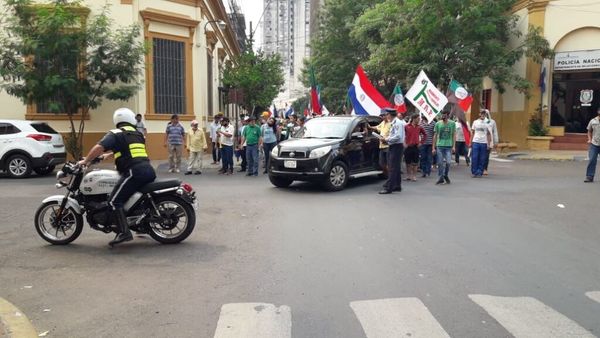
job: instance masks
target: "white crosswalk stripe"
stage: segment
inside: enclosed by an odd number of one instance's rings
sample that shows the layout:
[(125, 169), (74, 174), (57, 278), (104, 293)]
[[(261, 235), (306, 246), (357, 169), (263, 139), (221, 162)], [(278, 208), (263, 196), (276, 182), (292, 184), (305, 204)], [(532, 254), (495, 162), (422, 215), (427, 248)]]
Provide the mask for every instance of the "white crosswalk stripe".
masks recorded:
[(589, 298), (599, 303), (600, 303), (600, 291), (594, 291), (592, 292), (587, 292), (586, 295)]
[(283, 305), (277, 308), (274, 304), (260, 303), (234, 303), (222, 305), (221, 311), (214, 337), (219, 338), (247, 337), (248, 338), (262, 337), (277, 338), (287, 338), (291, 337), (291, 311), (290, 307)]
[(568, 337), (596, 337), (567, 317), (534, 298), (528, 297), (500, 297), (485, 295), (468, 295), (471, 299), (485, 310), (497, 321), (516, 338), (527, 337), (561, 338)]
[(422, 337), (434, 338), (441, 337), (450, 337), (447, 333), (436, 320), (424, 304), (417, 298), (395, 298), (391, 299), (368, 300), (351, 302), (350, 305), (360, 322), (366, 335), (368, 338), (407, 337), (417, 338)]

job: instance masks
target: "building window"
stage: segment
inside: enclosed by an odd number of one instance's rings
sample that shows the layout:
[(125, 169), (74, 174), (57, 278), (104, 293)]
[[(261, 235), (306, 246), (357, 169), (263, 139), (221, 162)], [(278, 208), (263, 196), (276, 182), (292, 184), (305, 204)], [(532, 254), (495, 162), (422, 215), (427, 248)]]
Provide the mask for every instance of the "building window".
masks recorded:
[(152, 51), (154, 71), (153, 77), (154, 97), (155, 114), (186, 114), (186, 68), (185, 43), (181, 41), (177, 41), (160, 38), (153, 38), (153, 49)]
[(481, 100), (481, 105), (484, 109), (491, 110), (491, 104), (492, 90), (490, 89), (486, 89), (482, 91)]

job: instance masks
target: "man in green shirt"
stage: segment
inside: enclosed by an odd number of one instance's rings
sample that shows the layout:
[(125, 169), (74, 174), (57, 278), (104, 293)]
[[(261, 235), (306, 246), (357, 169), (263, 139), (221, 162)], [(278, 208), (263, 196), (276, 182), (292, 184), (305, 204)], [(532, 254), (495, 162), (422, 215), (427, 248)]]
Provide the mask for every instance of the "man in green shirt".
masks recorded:
[(446, 112), (442, 112), (442, 120), (436, 123), (434, 130), (433, 145), (432, 149), (437, 158), (438, 172), (439, 179), (436, 183), (437, 185), (444, 184), (450, 184), (451, 182), (448, 176), (450, 167), (452, 153), (455, 151), (456, 131), (456, 126), (455, 122), (448, 119), (450, 113)]
[(262, 143), (261, 128), (256, 125), (256, 119), (254, 116), (250, 116), (249, 120), (249, 124), (243, 129), (242, 136), (241, 144), (246, 144), (246, 157), (248, 165), (248, 172), (245, 176), (258, 176), (259, 158), (259, 147), (262, 147)]

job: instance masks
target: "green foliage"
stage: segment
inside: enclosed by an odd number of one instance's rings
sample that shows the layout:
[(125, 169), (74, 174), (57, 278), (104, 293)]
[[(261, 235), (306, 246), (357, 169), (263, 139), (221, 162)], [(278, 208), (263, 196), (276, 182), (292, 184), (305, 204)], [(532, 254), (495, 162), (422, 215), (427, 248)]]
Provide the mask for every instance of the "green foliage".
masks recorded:
[(308, 108), (310, 100), (311, 99), (310, 94), (306, 94), (308, 95), (299, 98), (295, 100), (292, 104), (293, 109), (296, 114), (303, 114), (304, 110)]
[(322, 101), (331, 109), (339, 111), (344, 103), (349, 85), (352, 81), (357, 65), (368, 58), (369, 54), (367, 43), (351, 38), (350, 33), (354, 27), (356, 19), (366, 10), (382, 0), (364, 0), (360, 1), (342, 0), (327, 0), (320, 13), (318, 30), (310, 45), (311, 49), (311, 58), (306, 60), (302, 78), (305, 85), (310, 86), (308, 71), (310, 63), (314, 67), (316, 80), (322, 89), (321, 94)]
[(266, 55), (262, 52), (255, 52), (250, 49), (248, 49), (235, 59), (234, 62), (226, 67), (223, 72), (223, 83), (226, 87), (242, 89), (243, 91), (244, 102), (242, 106), (249, 111), (254, 113), (257, 108), (263, 110), (269, 107), (284, 85), (284, 81), (281, 58), (278, 54), (270, 55)]
[(88, 114), (90, 110), (98, 108), (104, 99), (113, 100), (126, 100), (132, 97), (140, 87), (139, 78), (143, 70), (143, 58), (146, 52), (146, 48), (141, 40), (139, 27), (135, 25), (115, 29), (107, 6), (97, 15), (89, 17), (89, 10), (76, 0), (56, 0), (44, 5), (35, 4), (32, 0), (5, 0), (6, 14), (0, 22), (3, 27), (0, 37), (0, 43), (3, 47), (0, 51), (0, 88), (20, 99), (26, 104), (37, 104), (46, 108), (47, 112), (68, 114), (71, 129), (66, 141), (69, 153), (76, 158), (81, 157), (82, 147), (82, 138), (85, 125), (84, 119), (80, 118), (79, 126), (75, 126), (74, 120)]
[[(545, 136), (549, 133), (549, 129), (545, 125), (543, 119), (543, 109), (540, 104), (536, 109), (536, 114), (530, 118), (528, 128), (528, 132), (529, 136)], [(544, 105), (544, 110), (546, 107)]]
[[(356, 22), (351, 36), (367, 44), (370, 55), (364, 67), (368, 70), (378, 70), (382, 79), (402, 81), (416, 77), (420, 70), (425, 70), (432, 81), (438, 85), (445, 86), (454, 78), (467, 85), (471, 91), (477, 91), (481, 89), (483, 78), (489, 76), (495, 83), (500, 92), (504, 92), (506, 86), (510, 86), (525, 94), (533, 86), (526, 79), (514, 73), (513, 65), (524, 56), (529, 57), (538, 62), (551, 57), (552, 53), (548, 43), (543, 37), (539, 28), (530, 27), (528, 32), (523, 36), (517, 28), (519, 17), (509, 14), (516, 0), (385, 0), (384, 2), (366, 11)], [(515, 46), (510, 44), (511, 39), (519, 41)]]

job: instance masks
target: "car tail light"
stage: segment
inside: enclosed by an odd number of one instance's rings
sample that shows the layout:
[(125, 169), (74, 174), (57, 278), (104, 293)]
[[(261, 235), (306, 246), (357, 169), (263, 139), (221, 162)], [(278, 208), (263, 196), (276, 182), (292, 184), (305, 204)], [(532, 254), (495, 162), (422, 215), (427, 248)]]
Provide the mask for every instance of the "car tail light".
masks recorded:
[(51, 141), (52, 137), (48, 135), (38, 134), (30, 134), (25, 137), (28, 137), (34, 139), (37, 141)]
[(191, 193), (193, 190), (192, 186), (191, 185), (187, 183), (183, 183), (181, 186), (187, 193)]

